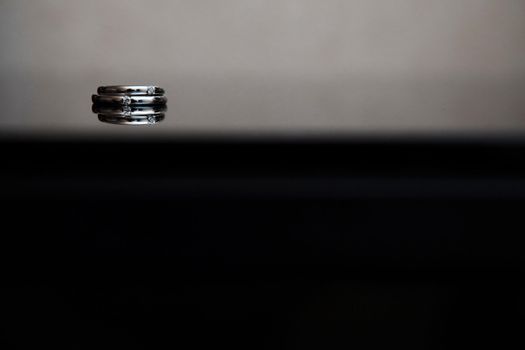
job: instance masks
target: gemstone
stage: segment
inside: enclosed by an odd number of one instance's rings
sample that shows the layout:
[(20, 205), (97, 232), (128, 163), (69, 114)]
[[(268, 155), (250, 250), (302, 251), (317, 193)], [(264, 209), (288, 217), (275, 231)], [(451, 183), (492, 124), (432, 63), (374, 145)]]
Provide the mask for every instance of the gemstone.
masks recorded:
[(128, 96), (123, 96), (122, 99), (122, 104), (127, 106), (128, 105), (132, 104), (131, 103), (131, 98)]
[(147, 94), (150, 95), (155, 95), (156, 90), (154, 86), (149, 86), (147, 89)]
[(148, 123), (152, 124), (156, 123), (156, 119), (155, 116), (151, 115), (152, 116), (148, 116), (147, 119)]

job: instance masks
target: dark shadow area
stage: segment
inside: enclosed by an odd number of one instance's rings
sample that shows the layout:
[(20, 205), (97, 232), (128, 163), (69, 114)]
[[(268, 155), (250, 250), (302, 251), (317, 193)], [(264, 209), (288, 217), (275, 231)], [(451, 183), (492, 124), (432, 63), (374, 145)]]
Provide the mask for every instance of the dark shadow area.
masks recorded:
[(216, 139), (154, 143), (4, 141), (0, 147), (11, 150), (2, 159), (2, 230), (0, 248), (3, 265), (0, 318), (3, 340), (12, 347), (22, 348), (44, 343), (60, 348), (93, 348), (101, 345), (138, 349), (170, 346), (188, 348), (216, 347), (267, 349), (372, 348), (396, 346), (412, 349), (432, 349), (514, 345), (522, 342), (520, 320), (524, 315), (523, 292), (523, 210), (525, 202), (525, 143), (511, 141), (396, 140), (315, 140), (235, 142)]

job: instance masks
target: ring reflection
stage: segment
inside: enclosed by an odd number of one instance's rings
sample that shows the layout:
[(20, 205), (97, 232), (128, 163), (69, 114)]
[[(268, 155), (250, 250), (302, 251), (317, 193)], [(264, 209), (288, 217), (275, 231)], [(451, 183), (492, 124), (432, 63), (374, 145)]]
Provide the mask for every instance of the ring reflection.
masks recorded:
[(106, 123), (120, 125), (135, 125), (135, 126), (156, 124), (164, 120), (167, 107), (165, 106), (110, 106), (93, 104), (92, 109), (93, 113), (98, 114), (99, 121)]

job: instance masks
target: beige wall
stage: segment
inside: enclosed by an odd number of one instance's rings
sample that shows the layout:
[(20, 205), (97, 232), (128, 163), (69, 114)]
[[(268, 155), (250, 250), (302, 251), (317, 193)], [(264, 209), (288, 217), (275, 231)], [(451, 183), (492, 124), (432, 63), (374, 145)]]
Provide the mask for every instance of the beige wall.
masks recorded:
[(273, 77), (279, 76), (324, 78), (361, 76), (414, 78), (457, 77), (507, 78), (525, 75), (525, 0), (170, 0), (0, 0), (0, 76), (33, 73), (62, 77), (84, 75), (103, 81), (156, 81), (184, 75)]
[(4, 111), (0, 117), (0, 130), (52, 130), (112, 132), (95, 123), (90, 108), (90, 97), (98, 85), (132, 83), (157, 84), (166, 88), (169, 101), (169, 115), (157, 132), (219, 131), (224, 132), (392, 132), (525, 131), (525, 0), (128, 0), (0, 0), (0, 102)]

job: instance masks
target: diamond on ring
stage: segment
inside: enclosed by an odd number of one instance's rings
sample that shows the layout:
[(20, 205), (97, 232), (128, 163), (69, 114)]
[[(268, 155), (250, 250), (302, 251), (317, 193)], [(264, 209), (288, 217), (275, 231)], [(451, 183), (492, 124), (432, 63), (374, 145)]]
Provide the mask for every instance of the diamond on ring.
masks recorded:
[(129, 96), (123, 96), (122, 99), (122, 103), (127, 106), (129, 106), (130, 105), (132, 100), (131, 99)]

